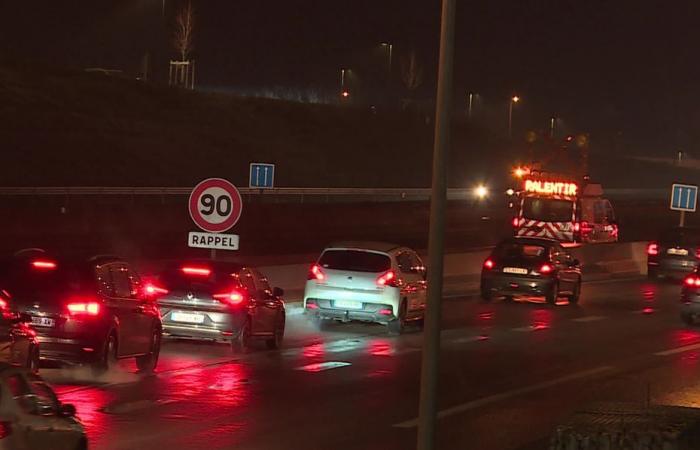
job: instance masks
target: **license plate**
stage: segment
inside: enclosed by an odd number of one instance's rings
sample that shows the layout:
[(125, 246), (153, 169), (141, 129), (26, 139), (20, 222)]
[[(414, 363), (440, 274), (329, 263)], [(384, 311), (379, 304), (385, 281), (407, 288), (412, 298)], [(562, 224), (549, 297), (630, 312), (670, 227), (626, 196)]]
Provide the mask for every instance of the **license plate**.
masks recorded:
[(523, 268), (508, 267), (504, 267), (503, 269), (503, 273), (519, 274), (523, 274), (524, 275), (528, 273), (528, 270)]
[(173, 312), (171, 315), (171, 320), (177, 322), (200, 324), (204, 322), (204, 315), (195, 313)]
[(347, 309), (362, 309), (363, 306), (362, 302), (343, 300), (337, 300), (333, 303), (336, 308)]
[(55, 325), (55, 320), (51, 318), (33, 316), (32, 319), (32, 325), (42, 327), (54, 327)]
[(687, 256), (688, 254), (688, 250), (686, 249), (682, 249), (670, 248), (667, 250), (667, 254), (672, 255)]

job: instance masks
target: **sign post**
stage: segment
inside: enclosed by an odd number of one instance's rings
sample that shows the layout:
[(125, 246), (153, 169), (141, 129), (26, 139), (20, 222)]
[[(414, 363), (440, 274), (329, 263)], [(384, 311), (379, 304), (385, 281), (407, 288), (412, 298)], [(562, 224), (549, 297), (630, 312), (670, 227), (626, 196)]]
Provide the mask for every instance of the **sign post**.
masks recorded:
[(219, 178), (210, 178), (199, 183), (191, 192), (188, 203), (190, 216), (194, 222), (203, 232), (190, 232), (188, 236), (188, 246), (195, 248), (206, 248), (211, 250), (211, 258), (216, 259), (216, 249), (227, 250), (239, 250), (239, 235), (223, 234), (237, 223), (242, 213), (242, 198), (237, 188), (229, 181)]
[(694, 185), (682, 184), (677, 183), (672, 185), (670, 209), (680, 211), (680, 227), (685, 227), (685, 212), (694, 212), (696, 211), (698, 192), (698, 186)]

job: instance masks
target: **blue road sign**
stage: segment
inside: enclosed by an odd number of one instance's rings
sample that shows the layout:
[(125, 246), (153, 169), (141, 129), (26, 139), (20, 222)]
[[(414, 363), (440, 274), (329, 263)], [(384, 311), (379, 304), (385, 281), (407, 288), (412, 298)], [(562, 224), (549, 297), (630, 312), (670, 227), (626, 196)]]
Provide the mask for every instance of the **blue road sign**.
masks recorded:
[(696, 207), (698, 190), (698, 186), (682, 184), (672, 184), (672, 191), (670, 209), (675, 210), (691, 212), (696, 212)]
[(267, 163), (251, 163), (250, 167), (249, 188), (274, 188), (274, 179), (275, 165)]

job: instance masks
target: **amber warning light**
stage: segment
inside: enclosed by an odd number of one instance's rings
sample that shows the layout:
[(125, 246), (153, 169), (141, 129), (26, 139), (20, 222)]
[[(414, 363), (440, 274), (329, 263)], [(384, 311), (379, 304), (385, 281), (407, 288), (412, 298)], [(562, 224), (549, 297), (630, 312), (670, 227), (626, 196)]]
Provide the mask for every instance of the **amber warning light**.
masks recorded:
[(575, 183), (567, 182), (532, 180), (529, 179), (525, 181), (525, 191), (528, 192), (553, 195), (576, 196), (578, 191), (578, 187)]

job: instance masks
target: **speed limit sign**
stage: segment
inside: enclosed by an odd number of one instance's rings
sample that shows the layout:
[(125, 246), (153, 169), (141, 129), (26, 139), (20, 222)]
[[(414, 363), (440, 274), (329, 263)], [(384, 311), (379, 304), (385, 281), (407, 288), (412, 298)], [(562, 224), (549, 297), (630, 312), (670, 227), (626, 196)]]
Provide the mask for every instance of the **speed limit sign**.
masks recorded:
[(205, 231), (213, 233), (220, 233), (229, 229), (237, 223), (241, 216), (242, 210), (242, 198), (237, 188), (227, 180), (219, 178), (209, 178), (196, 185), (189, 197), (189, 211), (192, 219), (198, 227)]

